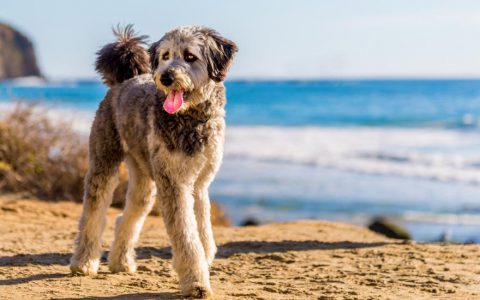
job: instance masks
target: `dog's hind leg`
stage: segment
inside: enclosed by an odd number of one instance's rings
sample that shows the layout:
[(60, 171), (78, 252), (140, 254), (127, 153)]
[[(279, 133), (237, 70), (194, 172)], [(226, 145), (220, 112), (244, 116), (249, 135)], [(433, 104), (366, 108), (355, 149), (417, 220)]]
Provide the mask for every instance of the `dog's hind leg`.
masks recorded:
[(142, 170), (133, 157), (127, 157), (126, 161), (128, 169), (129, 179), (127, 195), (125, 207), (122, 215), (118, 216), (116, 221), (115, 238), (108, 258), (109, 262), (109, 267), (112, 272), (125, 272), (132, 273), (136, 271), (135, 256), (135, 252), (134, 247), (137, 241), (145, 219), (152, 207), (155, 200), (154, 195), (156, 191), (154, 184), (146, 171)]
[(209, 297), (212, 293), (209, 280), (209, 272), (204, 250), (199, 235), (194, 212), (194, 206), (193, 187), (187, 184), (179, 184), (166, 175), (161, 178), (156, 178), (159, 201), (162, 207), (162, 213), (164, 222), (172, 244), (173, 260), (173, 266), (179, 277), (180, 288), (183, 295), (202, 298)]
[(87, 275), (96, 275), (99, 266), (102, 240), (101, 239), (106, 222), (106, 212), (111, 203), (112, 196), (113, 192), (117, 185), (118, 181), (117, 170), (110, 169), (100, 173), (91, 168), (86, 177), (85, 183), (86, 187), (84, 199), (84, 203), (82, 215), (79, 224), (79, 231), (75, 243), (75, 250), (70, 262), (70, 268), (73, 273), (79, 273)]
[(70, 261), (70, 268), (73, 273), (79, 273), (87, 275), (92, 275), (96, 274), (99, 266), (102, 242), (101, 241), (102, 234), (106, 223), (106, 212), (111, 203), (114, 190), (118, 183), (118, 167), (123, 158), (123, 151), (112, 118), (112, 113), (109, 104), (104, 100), (101, 104), (95, 119), (90, 137), (89, 158), (90, 162), (89, 169), (85, 179), (85, 189), (83, 203), (83, 210), (79, 225), (79, 232), (75, 241), (74, 253)]

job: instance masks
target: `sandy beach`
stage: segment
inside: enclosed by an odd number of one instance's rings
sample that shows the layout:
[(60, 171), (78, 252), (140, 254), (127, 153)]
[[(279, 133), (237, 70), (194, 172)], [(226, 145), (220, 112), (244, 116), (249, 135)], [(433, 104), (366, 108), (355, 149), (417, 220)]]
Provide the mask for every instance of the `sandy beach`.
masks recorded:
[[(219, 251), (212, 270), (212, 285), (217, 299), (480, 299), (480, 245), (450, 245), (406, 243), (385, 238), (365, 229), (346, 224), (317, 221), (298, 221), (286, 223), (276, 223), (255, 227), (215, 227), (215, 233)], [(171, 252), (162, 221), (159, 217), (149, 216), (144, 227), (137, 250), (139, 268), (135, 275), (110, 274), (104, 262), (97, 277), (73, 276), (69, 274), (68, 263), (81, 205), (69, 202), (52, 203), (3, 195), (0, 199), (0, 294), (2, 299), (179, 299), (176, 276), (171, 267)], [(108, 213), (109, 221), (104, 240), (105, 251), (112, 240), (113, 220), (120, 210), (112, 208)]]

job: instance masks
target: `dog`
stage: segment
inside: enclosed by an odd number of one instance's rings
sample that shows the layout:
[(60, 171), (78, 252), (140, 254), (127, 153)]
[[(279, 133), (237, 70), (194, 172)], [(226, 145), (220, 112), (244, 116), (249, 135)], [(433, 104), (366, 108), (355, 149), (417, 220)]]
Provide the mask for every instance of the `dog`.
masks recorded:
[(122, 214), (116, 220), (115, 238), (108, 257), (109, 269), (113, 272), (136, 272), (134, 248), (145, 219), (157, 199), (172, 246), (174, 268), (179, 277), (179, 286), (183, 295), (198, 298), (208, 298), (212, 293), (209, 277), (209, 270), (217, 250), (210, 220), (210, 203), (208, 189), (222, 161), (225, 130), (225, 109), (226, 97), (223, 82), (238, 49), (235, 43), (223, 37), (213, 29), (197, 26), (179, 27), (168, 32), (158, 41), (146, 48), (145, 36), (138, 36), (131, 25), (113, 30), (118, 40), (103, 47), (98, 53), (96, 69), (110, 88), (98, 108), (91, 130), (89, 141), (89, 169), (85, 179), (83, 209), (70, 266), (72, 273), (95, 275), (99, 267), (101, 251), (101, 239), (106, 221), (106, 213), (118, 181), (117, 177), (119, 164), (124, 160), (128, 169), (129, 180), (125, 206)]

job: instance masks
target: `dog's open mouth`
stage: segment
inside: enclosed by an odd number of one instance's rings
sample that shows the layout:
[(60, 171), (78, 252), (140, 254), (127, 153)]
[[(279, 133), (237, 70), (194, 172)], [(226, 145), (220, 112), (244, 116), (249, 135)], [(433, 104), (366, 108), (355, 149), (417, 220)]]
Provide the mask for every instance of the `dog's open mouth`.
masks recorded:
[(177, 90), (173, 90), (168, 93), (168, 94), (165, 100), (163, 107), (166, 112), (170, 114), (173, 114), (179, 110), (182, 106), (184, 102), (184, 92), (182, 91)]

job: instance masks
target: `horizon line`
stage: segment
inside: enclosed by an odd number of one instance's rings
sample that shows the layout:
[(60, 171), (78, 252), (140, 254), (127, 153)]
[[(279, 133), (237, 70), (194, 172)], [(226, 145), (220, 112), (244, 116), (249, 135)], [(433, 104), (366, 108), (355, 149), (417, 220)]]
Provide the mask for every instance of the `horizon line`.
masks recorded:
[[(280, 77), (272, 76), (274, 77), (253, 76), (249, 77), (243, 76), (228, 78), (224, 82), (246, 82), (250, 81), (267, 82), (303, 82), (326, 81), (463, 81), (461, 80), (470, 81), (480, 81), (480, 75), (475, 76), (348, 76), (302, 77)], [(36, 80), (49, 82), (62, 81), (90, 81), (103, 82), (99, 76), (74, 76), (70, 77), (64, 76), (45, 76), (41, 77), (33, 76), (29, 76), (25, 77), (19, 77), (0, 80), (0, 82), (31, 80)]]

